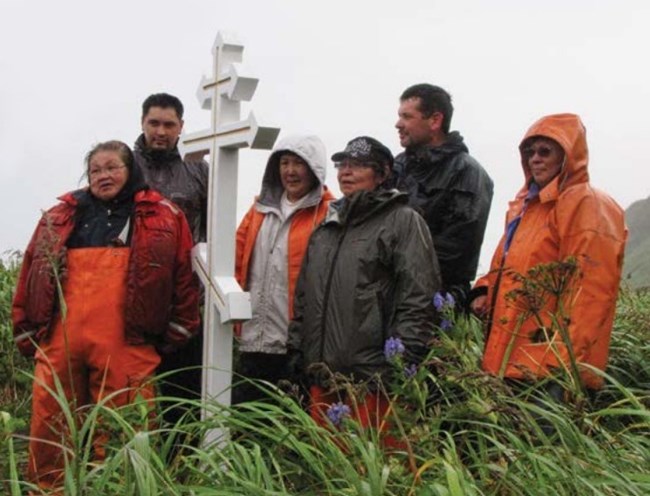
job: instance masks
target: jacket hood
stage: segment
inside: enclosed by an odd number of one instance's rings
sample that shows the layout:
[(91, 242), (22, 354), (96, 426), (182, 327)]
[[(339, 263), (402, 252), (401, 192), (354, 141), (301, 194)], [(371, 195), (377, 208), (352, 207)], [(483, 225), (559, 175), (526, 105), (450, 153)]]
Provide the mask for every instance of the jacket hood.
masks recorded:
[[(519, 146), (520, 154), (523, 150), (526, 141), (533, 137), (546, 137), (554, 140), (563, 148), (565, 155), (565, 163), (560, 173), (543, 189), (552, 188), (559, 192), (572, 185), (589, 182), (587, 166), (588, 162), (588, 151), (586, 139), (586, 130), (579, 116), (568, 113), (545, 116), (536, 121), (527, 131)], [(521, 162), (526, 180), (526, 189), (532, 177), (522, 153)]]
[(323, 191), (326, 175), (327, 154), (325, 146), (321, 139), (314, 135), (292, 135), (282, 139), (277, 143), (269, 157), (263, 178), (261, 191), (258, 200), (260, 204), (275, 206), (279, 205), (283, 191), (279, 171), (279, 161), (283, 152), (291, 152), (302, 158), (307, 164), (318, 180), (318, 186), (309, 193), (320, 199)]
[(464, 152), (468, 152), (468, 149), (461, 134), (457, 131), (453, 131), (448, 134), (444, 142), (438, 146), (424, 145), (410, 147), (405, 150), (406, 155), (415, 160), (436, 161), (441, 160), (449, 156)]
[(362, 190), (354, 193), (348, 197), (344, 196), (337, 200), (330, 203), (329, 210), (324, 222), (336, 222), (344, 225), (348, 224), (353, 225), (357, 225), (364, 222), (368, 218), (374, 216), (389, 208), (394, 204), (408, 204), (408, 194), (393, 190), (387, 190), (378, 188), (371, 191)]
[[(85, 187), (79, 189), (67, 192), (56, 198), (60, 201), (67, 204), (72, 207), (82, 206), (83, 207), (95, 201), (102, 202), (95, 199), (90, 192), (89, 187)], [(136, 203), (146, 203), (144, 202), (154, 203), (166, 200), (158, 191), (147, 188), (135, 192), (131, 199)]]

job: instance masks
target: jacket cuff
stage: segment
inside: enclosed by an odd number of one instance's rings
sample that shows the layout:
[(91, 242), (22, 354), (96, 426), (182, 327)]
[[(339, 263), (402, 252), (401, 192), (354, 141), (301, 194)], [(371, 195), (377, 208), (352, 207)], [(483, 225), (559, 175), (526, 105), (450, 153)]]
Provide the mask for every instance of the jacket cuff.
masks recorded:
[(172, 321), (169, 324), (167, 332), (164, 339), (166, 347), (170, 345), (175, 348), (179, 348), (183, 346), (193, 337), (193, 333), (187, 328), (178, 323)]
[(37, 347), (34, 338), (37, 332), (25, 332), (15, 336), (14, 340), (21, 354), (26, 357), (32, 357), (35, 355)]

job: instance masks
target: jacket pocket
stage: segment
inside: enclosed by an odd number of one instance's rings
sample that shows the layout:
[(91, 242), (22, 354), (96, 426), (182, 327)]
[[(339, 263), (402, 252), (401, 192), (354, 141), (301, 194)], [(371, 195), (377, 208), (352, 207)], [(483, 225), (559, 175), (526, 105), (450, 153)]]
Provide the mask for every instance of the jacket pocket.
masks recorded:
[(378, 346), (383, 350), (384, 332), (383, 312), (381, 305), (381, 294), (378, 283), (371, 285), (359, 292), (355, 298), (354, 307), (356, 330), (358, 337), (355, 347), (364, 348)]
[(130, 338), (138, 341), (145, 336), (158, 336), (164, 334), (167, 330), (172, 305), (176, 249), (176, 236), (171, 230), (158, 226), (148, 218), (143, 230), (139, 234), (134, 248), (131, 254), (131, 266), (133, 270), (129, 277), (127, 294), (128, 302), (126, 309), (127, 321), (134, 333)]
[(170, 229), (162, 227), (149, 227), (147, 230), (148, 266), (152, 268), (167, 267), (173, 267), (175, 262), (177, 240), (174, 232)]

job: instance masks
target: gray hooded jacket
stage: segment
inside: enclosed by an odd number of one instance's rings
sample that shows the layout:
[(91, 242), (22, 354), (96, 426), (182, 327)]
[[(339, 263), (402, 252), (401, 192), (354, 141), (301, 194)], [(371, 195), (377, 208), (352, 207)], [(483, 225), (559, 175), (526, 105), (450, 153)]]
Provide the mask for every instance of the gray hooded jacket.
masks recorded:
[[(286, 353), (287, 332), (289, 321), (289, 274), (288, 266), (289, 250), (288, 241), (292, 220), (299, 211), (317, 206), (321, 202), (325, 192), (324, 183), (327, 163), (325, 146), (317, 136), (289, 136), (278, 142), (268, 160), (259, 197), (253, 207), (256, 212), (265, 216), (258, 233), (242, 233), (256, 236), (248, 271), (247, 286), (250, 293), (253, 312), (252, 319), (243, 324), (240, 339), (240, 350), (244, 352), (258, 352), (274, 354)], [(296, 154), (305, 161), (318, 180), (318, 185), (290, 208), (283, 210), (282, 203), (284, 189), (281, 182), (279, 170), (280, 156), (287, 151)]]

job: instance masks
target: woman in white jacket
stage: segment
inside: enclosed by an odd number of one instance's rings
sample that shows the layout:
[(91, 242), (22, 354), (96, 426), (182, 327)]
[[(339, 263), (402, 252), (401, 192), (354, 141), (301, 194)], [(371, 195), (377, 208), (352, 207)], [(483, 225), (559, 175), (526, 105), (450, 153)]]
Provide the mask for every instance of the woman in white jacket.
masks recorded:
[(261, 399), (265, 395), (256, 385), (241, 379), (263, 380), (275, 384), (286, 377), (286, 348), (288, 324), (293, 315), (293, 297), (295, 285), (310, 235), (326, 214), (328, 204), (333, 197), (324, 184), (327, 160), (325, 146), (318, 137), (309, 135), (288, 136), (277, 143), (268, 160), (260, 194), (242, 221), (237, 232), (236, 263), (236, 277), (241, 286), (251, 294), (252, 319), (236, 329), (239, 341), (239, 354), (235, 371), (237, 375), (232, 400), (232, 404)]

